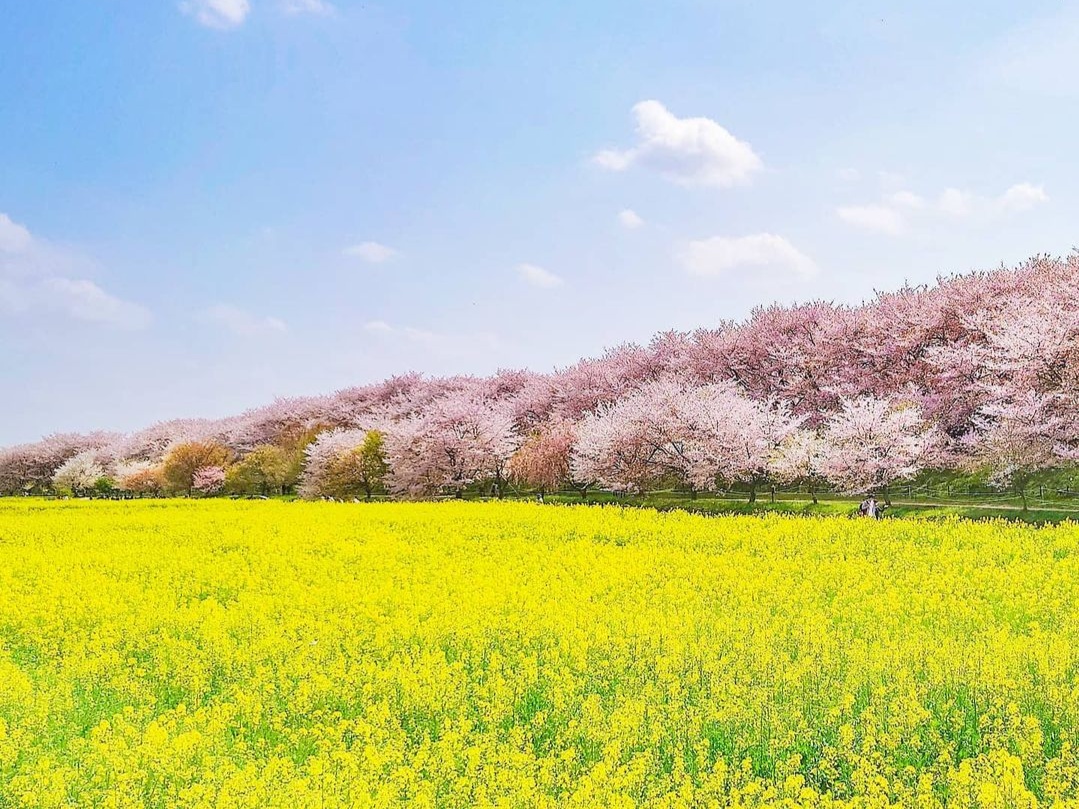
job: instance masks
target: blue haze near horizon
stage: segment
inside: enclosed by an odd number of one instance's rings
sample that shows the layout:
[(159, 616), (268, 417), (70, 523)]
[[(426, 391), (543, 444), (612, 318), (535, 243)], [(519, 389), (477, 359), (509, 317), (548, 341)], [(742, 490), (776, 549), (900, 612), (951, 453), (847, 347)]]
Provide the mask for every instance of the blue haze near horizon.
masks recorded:
[[(1079, 104), (1079, 3), (767, 2), (693, 0), (520, 4), (287, 0), (45, 1), (9, 5), (0, 33), (0, 445), (55, 431), (132, 428), (179, 416), (222, 416), (284, 396), (321, 393), (411, 370), (433, 374), (484, 373), (512, 366), (548, 371), (624, 342), (746, 317), (756, 305), (820, 299), (854, 303), (885, 289), (1073, 249), (1079, 212), (1079, 163), (1073, 155)], [(650, 99), (664, 105), (676, 136), (702, 118), (746, 144), (759, 164), (729, 182), (709, 181), (699, 155), (680, 141), (649, 155), (640, 148), (635, 106)], [(625, 166), (596, 158), (613, 149)]]

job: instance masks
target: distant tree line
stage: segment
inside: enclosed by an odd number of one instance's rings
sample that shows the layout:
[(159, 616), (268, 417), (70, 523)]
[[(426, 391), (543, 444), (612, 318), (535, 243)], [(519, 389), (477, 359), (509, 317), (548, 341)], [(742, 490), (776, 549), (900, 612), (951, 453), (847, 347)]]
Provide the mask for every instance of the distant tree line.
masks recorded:
[(638, 493), (666, 485), (701, 493), (739, 485), (753, 497), (760, 485), (780, 483), (884, 494), (928, 468), (964, 470), (1025, 497), (1031, 480), (1043, 471), (1071, 466), (1079, 451), (1079, 253), (1064, 258), (1038, 257), (1015, 268), (943, 278), (932, 287), (907, 287), (853, 308), (821, 302), (757, 309), (747, 321), (689, 333), (661, 333), (648, 346), (624, 345), (551, 374), (504, 370), (490, 377), (425, 378), (413, 373), (324, 396), (281, 400), (238, 416), (219, 420), (178, 419), (129, 434), (52, 435), (35, 443), (0, 449), (0, 494), (269, 495), (295, 493), (312, 498), (428, 497), (481, 489), (500, 496), (511, 483), (541, 492), (567, 487)]

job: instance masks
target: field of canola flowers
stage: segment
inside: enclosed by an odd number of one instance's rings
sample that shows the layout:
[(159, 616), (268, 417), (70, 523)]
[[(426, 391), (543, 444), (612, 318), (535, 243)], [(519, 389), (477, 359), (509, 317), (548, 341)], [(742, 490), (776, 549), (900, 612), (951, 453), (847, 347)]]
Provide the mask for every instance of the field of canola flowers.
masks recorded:
[(642, 510), (483, 503), (365, 505), (203, 501), (53, 503), (0, 500), (0, 807), (306, 807), (426, 806), (589, 807), (827, 806), (1010, 807), (1075, 804), (1079, 793), (1079, 528), (827, 518), (702, 517)]

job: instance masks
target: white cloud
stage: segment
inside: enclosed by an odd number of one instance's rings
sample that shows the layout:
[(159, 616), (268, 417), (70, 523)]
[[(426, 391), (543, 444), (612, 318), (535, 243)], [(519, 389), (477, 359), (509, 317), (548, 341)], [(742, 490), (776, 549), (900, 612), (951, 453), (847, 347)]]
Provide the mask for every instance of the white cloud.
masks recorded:
[(368, 321), (364, 326), (364, 329), (369, 332), (379, 334), (389, 334), (393, 332), (393, 328), (384, 320)]
[(1034, 207), (1039, 204), (1048, 202), (1049, 198), (1042, 186), (1035, 186), (1029, 183), (1020, 183), (1011, 187), (997, 199), (997, 206), (1004, 213), (1022, 212)]
[(335, 13), (336, 9), (332, 4), (323, 0), (284, 0), (281, 4), (281, 8), (284, 13), (290, 15), (309, 14), (327, 16)]
[(283, 333), (287, 331), (287, 326), (282, 320), (272, 317), (256, 315), (238, 307), (227, 304), (215, 304), (202, 313), (202, 319), (216, 324), (238, 336), (245, 337), (255, 337)]
[(374, 241), (367, 241), (344, 249), (342, 254), (352, 257), (357, 257), (369, 263), (382, 263), (398, 256), (400, 251)]
[(547, 270), (536, 265), (526, 263), (518, 264), (516, 269), (519, 275), (530, 285), (541, 288), (553, 288), (561, 286), (565, 283), (562, 278)]
[(474, 357), (478, 354), (504, 353), (504, 343), (494, 333), (484, 332), (468, 334), (456, 334), (435, 332), (409, 326), (394, 326), (384, 320), (373, 320), (364, 324), (363, 329), (377, 340), (419, 348), (427, 355), (434, 355), (442, 357)]
[(619, 222), (625, 229), (637, 229), (644, 225), (645, 221), (634, 211), (630, 209), (623, 209), (618, 215)]
[(762, 269), (777, 272), (790, 272), (803, 277), (816, 275), (817, 267), (815, 263), (783, 237), (766, 232), (742, 237), (715, 237), (703, 240), (689, 242), (680, 252), (678, 257), (685, 268), (692, 274), (703, 277), (723, 277), (733, 270), (743, 268)]
[(145, 328), (151, 320), (148, 310), (137, 304), (125, 301), (107, 293), (94, 283), (84, 279), (79, 280), (59, 277), (44, 279), (41, 287), (45, 294), (45, 301), (47, 305), (79, 320), (107, 325), (120, 329), (133, 330)]
[(842, 206), (837, 209), (838, 216), (844, 221), (858, 228), (891, 235), (897, 235), (905, 231), (905, 223), (902, 216), (894, 209), (881, 205), (864, 205), (862, 206)]
[(968, 191), (952, 188), (946, 189), (940, 196), (936, 204), (936, 210), (941, 214), (956, 217), (964, 217), (979, 216), (986, 219), (1025, 212), (1040, 204), (1048, 202), (1049, 198), (1043, 187), (1024, 182), (1012, 186), (996, 197), (983, 197)]
[(855, 182), (859, 180), (861, 175), (857, 168), (841, 168), (837, 173), (839, 179), (845, 182)]
[(186, 0), (179, 5), (182, 12), (193, 17), (203, 26), (223, 30), (234, 28), (239, 26), (244, 22), (250, 11), (250, 5), (249, 0)]
[(32, 240), (30, 233), (25, 227), (11, 220), (6, 214), (0, 213), (0, 251), (10, 253), (21, 253), (30, 247)]
[(601, 167), (613, 171), (621, 171), (636, 165), (655, 171), (665, 178), (682, 185), (727, 187), (748, 182), (751, 176), (762, 168), (762, 162), (749, 144), (738, 139), (716, 121), (706, 118), (678, 118), (657, 100), (646, 100), (633, 107), (640, 141), (637, 146), (624, 150), (604, 150), (594, 156), (593, 161)]
[(953, 188), (946, 188), (939, 197), (936, 206), (938, 212), (945, 215), (955, 217), (964, 217), (973, 213), (974, 199), (972, 193)]
[(16, 315), (52, 312), (71, 319), (123, 329), (142, 329), (150, 323), (151, 315), (145, 307), (119, 298), (107, 292), (94, 282), (79, 276), (91, 263), (81, 256), (34, 237), (26, 227), (13, 221), (8, 215), (0, 213), (0, 310)]
[(899, 191), (892, 194), (888, 197), (888, 201), (895, 206), (915, 210), (919, 210), (925, 207), (926, 201), (920, 196), (908, 191)]
[(909, 230), (909, 226), (914, 220), (928, 221), (945, 218), (970, 220), (984, 225), (1006, 216), (1021, 213), (1041, 204), (1048, 202), (1049, 198), (1043, 187), (1024, 182), (1012, 186), (1000, 195), (993, 197), (982, 196), (966, 190), (954, 188), (945, 188), (935, 200), (929, 200), (913, 192), (902, 190), (886, 195), (881, 203), (838, 207), (837, 214), (842, 220), (855, 227), (889, 235), (899, 235)]

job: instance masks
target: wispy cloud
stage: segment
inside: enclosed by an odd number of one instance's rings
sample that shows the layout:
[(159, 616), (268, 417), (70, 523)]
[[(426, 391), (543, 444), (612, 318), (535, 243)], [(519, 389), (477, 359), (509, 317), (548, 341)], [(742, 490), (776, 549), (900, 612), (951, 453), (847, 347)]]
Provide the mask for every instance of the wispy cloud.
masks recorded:
[(8, 215), (0, 213), (0, 306), (9, 313), (19, 314), (52, 313), (68, 319), (128, 330), (142, 329), (149, 325), (152, 318), (150, 312), (144, 307), (111, 294), (89, 279), (71, 276), (71, 271), (88, 264), (85, 259), (34, 237), (28, 228), (12, 220)]
[(243, 24), (251, 10), (249, 0), (184, 0), (179, 6), (182, 12), (192, 17), (200, 24), (206, 27), (222, 30), (235, 28)]
[(610, 149), (601, 151), (592, 158), (598, 166), (613, 171), (623, 171), (635, 165), (653, 171), (669, 180), (683, 185), (724, 187), (747, 183), (753, 175), (762, 168), (762, 162), (749, 144), (737, 138), (717, 122), (708, 118), (678, 118), (657, 100), (639, 102), (633, 109), (637, 122), (638, 145), (628, 149)]
[(77, 320), (131, 330), (142, 329), (149, 325), (151, 317), (148, 311), (140, 305), (120, 299), (106, 292), (90, 280), (54, 277), (42, 280), (41, 288), (46, 294), (44, 298), (46, 305)]
[(287, 331), (287, 325), (281, 320), (275, 317), (256, 315), (248, 311), (230, 304), (215, 304), (200, 314), (201, 319), (217, 325), (238, 336), (245, 337), (256, 337), (283, 333)]
[(893, 235), (897, 235), (905, 231), (905, 223), (901, 214), (893, 208), (877, 204), (855, 206), (842, 206), (837, 209), (838, 216), (845, 222), (861, 229)]
[(336, 12), (336, 8), (330, 3), (323, 0), (282, 0), (280, 7), (283, 12), (288, 15), (298, 15), (307, 14), (325, 16), (331, 15)]
[(15, 253), (22, 253), (32, 245), (32, 238), (28, 229), (10, 219), (6, 214), (0, 213), (0, 252)]
[(504, 352), (504, 342), (495, 334), (488, 332), (458, 334), (432, 331), (411, 326), (395, 326), (383, 319), (367, 321), (362, 328), (373, 339), (390, 343), (416, 347), (431, 355), (443, 357), (471, 357), (478, 353), (489, 354), (499, 354)]
[(934, 198), (927, 198), (908, 190), (895, 191), (885, 196), (881, 202), (862, 205), (839, 206), (836, 210), (837, 216), (846, 223), (864, 230), (895, 236), (906, 233), (916, 222), (937, 219), (970, 220), (975, 222), (988, 223), (1007, 216), (1025, 212), (1050, 200), (1042, 186), (1024, 182), (1012, 186), (997, 196), (984, 196), (962, 189), (946, 188)]
[(383, 263), (400, 255), (398, 250), (374, 241), (367, 241), (346, 248), (342, 251), (344, 255), (359, 258), (368, 263)]
[(818, 269), (814, 261), (796, 248), (784, 237), (768, 233), (762, 233), (739, 237), (718, 236), (707, 239), (690, 242), (678, 251), (677, 257), (685, 268), (691, 274), (703, 277), (729, 277), (737, 271), (746, 271), (757, 274), (762, 271), (808, 277), (815, 275)]
[(631, 209), (623, 209), (618, 215), (618, 219), (621, 225), (627, 229), (636, 229), (642, 227), (645, 223), (644, 219)]
[(537, 265), (526, 263), (522, 263), (517, 266), (516, 270), (520, 277), (527, 283), (535, 287), (542, 288), (555, 288), (563, 285), (564, 281), (561, 277)]

